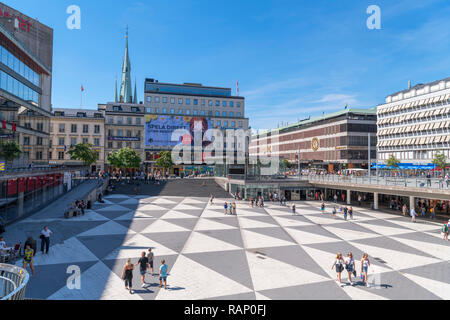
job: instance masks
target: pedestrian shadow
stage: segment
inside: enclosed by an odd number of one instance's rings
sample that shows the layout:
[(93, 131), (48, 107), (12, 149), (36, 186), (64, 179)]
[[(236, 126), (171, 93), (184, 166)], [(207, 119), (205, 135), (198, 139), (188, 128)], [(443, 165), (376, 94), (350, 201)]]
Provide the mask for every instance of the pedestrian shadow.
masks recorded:
[(184, 287), (180, 287), (176, 286), (178, 287), (167, 287), (167, 290), (171, 291), (175, 291), (184, 290), (186, 289)]

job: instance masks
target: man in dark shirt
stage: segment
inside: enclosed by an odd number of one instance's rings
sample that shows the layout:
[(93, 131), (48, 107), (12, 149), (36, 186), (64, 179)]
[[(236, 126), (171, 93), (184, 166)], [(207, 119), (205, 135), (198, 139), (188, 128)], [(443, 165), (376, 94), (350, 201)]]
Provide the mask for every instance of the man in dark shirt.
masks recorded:
[(145, 275), (149, 266), (149, 261), (147, 257), (145, 252), (142, 252), (141, 257), (136, 265), (140, 264), (140, 271), (142, 284), (142, 288), (146, 286), (145, 279)]

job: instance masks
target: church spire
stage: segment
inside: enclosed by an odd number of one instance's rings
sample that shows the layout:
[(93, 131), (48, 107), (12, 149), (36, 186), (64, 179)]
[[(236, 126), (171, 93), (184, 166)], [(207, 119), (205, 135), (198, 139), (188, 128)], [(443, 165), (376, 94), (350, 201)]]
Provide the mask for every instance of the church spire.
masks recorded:
[(122, 72), (120, 92), (120, 101), (123, 102), (128, 103), (132, 103), (132, 95), (131, 72), (131, 65), (129, 57), (128, 40), (128, 26), (127, 24), (126, 35), (126, 42), (124, 58), (122, 68)]
[(134, 99), (133, 99), (135, 104), (139, 103), (137, 101), (137, 81), (135, 77), (134, 95)]

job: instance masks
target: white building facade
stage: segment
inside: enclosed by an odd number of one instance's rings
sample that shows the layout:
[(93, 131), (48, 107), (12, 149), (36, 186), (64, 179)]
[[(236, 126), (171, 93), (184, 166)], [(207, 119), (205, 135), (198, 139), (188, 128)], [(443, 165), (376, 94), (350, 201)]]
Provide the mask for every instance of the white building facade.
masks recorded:
[(430, 164), (436, 152), (441, 151), (450, 159), (450, 77), (426, 84), (419, 84), (413, 87), (388, 96), (385, 104), (379, 105), (377, 109), (377, 137), (378, 159), (380, 163), (384, 163), (392, 154), (402, 163), (410, 163), (415, 165)]

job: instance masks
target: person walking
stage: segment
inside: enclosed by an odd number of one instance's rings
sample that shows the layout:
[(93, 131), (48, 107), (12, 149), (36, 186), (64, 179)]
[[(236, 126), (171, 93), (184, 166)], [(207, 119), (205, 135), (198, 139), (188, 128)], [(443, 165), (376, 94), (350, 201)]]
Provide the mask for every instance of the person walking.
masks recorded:
[(227, 215), (228, 211), (227, 212), (228, 205), (226, 201), (224, 204), (224, 207), (225, 215)]
[(132, 283), (134, 266), (131, 262), (131, 260), (132, 259), (128, 258), (125, 265), (124, 266), (122, 272), (122, 277), (121, 277), (125, 282), (125, 289), (128, 290), (129, 290), (130, 294), (133, 294)]
[(232, 202), (231, 204), (231, 201), (228, 205), (229, 213), (231, 216), (233, 213)]
[(412, 221), (411, 219), (411, 221), (414, 223), (416, 222), (416, 213), (414, 207), (412, 207), (410, 213)]
[(424, 218), (426, 218), (426, 210), (425, 206), (422, 206), (421, 211), (421, 216)]
[(367, 287), (369, 287), (368, 278), (368, 269), (370, 266), (370, 262), (367, 253), (364, 253), (362, 258), (361, 261), (361, 274), (363, 282), (364, 283), (365, 283)]
[(350, 207), (348, 212), (351, 220), (353, 220), (353, 209), (354, 208)]
[(346, 205), (343, 210), (344, 216), (344, 220), (347, 220), (348, 209)]
[(448, 242), (448, 238), (449, 228), (447, 223), (444, 223), (444, 225), (442, 227), (443, 240), (447, 240)]
[(361, 202), (362, 198), (360, 194), (358, 196), (358, 205), (361, 206)]
[(236, 204), (237, 203), (233, 202), (232, 207), (232, 214), (235, 215), (236, 215)]
[(34, 251), (29, 243), (27, 243), (24, 250), (23, 267), (23, 269), (27, 270), (27, 265), (29, 265), (33, 276), (34, 274), (34, 268), (33, 261)]
[(338, 253), (334, 262), (331, 269), (335, 268), (337, 275), (337, 281), (340, 283), (338, 284), (342, 284), (341, 278), (341, 274), (344, 268), (344, 261), (341, 253)]
[(162, 283), (164, 280), (164, 288), (167, 289), (167, 275), (168, 267), (165, 263), (165, 262), (164, 258), (161, 262), (160, 271), (159, 273), (160, 277), (160, 288), (162, 288)]
[(345, 259), (345, 269), (346, 269), (348, 273), (348, 277), (349, 281), (352, 286), (354, 285), (354, 282), (352, 280), (352, 274), (355, 278), (356, 276), (356, 268), (352, 253), (350, 251)]
[(430, 217), (433, 221), (436, 217), (435, 212), (435, 207), (430, 207)]
[(210, 198), (210, 205), (213, 205), (214, 203), (214, 195), (211, 195)]
[(146, 286), (145, 279), (145, 275), (149, 266), (149, 261), (147, 257), (145, 252), (142, 252), (141, 257), (136, 264), (140, 266), (140, 270), (142, 285), (140, 286), (144, 287)]
[(45, 253), (48, 254), (50, 243), (50, 236), (54, 233), (47, 227), (49, 226), (44, 226), (44, 227), (41, 231), (40, 235), (41, 243), (41, 252), (44, 253), (44, 244), (45, 246)]
[(406, 216), (407, 212), (408, 208), (407, 210), (407, 206), (405, 203), (402, 208), (402, 212), (403, 216)]
[(334, 203), (337, 203), (337, 196), (335, 193), (333, 199), (334, 199)]
[(321, 212), (324, 213), (325, 213), (325, 204), (326, 203), (322, 202), (321, 207)]
[(337, 214), (336, 206), (333, 206), (332, 214), (333, 218), (336, 218), (336, 212)]
[(296, 207), (294, 203), (293, 203), (291, 208), (292, 210), (293, 215), (297, 214), (296, 213)]
[(149, 248), (148, 251), (147, 256), (149, 263), (149, 265), (151, 269), (152, 275), (154, 275), (154, 268), (153, 263), (154, 253), (153, 253), (151, 248)]

